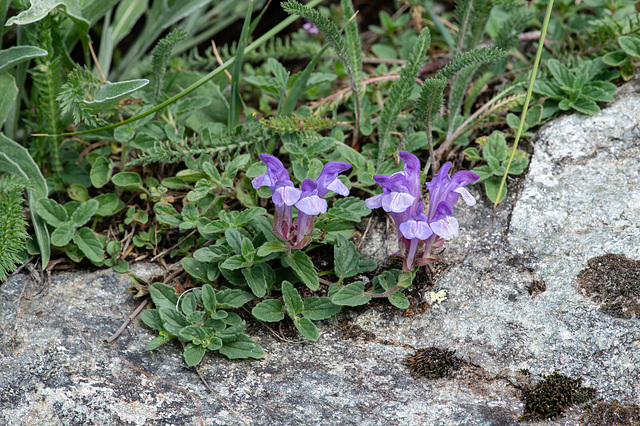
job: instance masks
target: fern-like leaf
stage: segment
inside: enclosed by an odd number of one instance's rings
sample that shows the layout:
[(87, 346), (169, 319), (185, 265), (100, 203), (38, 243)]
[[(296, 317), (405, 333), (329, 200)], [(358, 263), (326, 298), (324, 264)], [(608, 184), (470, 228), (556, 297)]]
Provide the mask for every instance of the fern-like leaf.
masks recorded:
[(10, 273), (16, 270), (16, 266), (23, 262), (19, 255), (25, 248), (26, 241), (29, 237), (26, 230), (27, 222), (23, 213), (23, 200), (22, 195), (23, 189), (27, 186), (27, 182), (14, 176), (8, 175), (0, 176), (0, 282), (5, 281)]
[(160, 96), (161, 92), (164, 74), (173, 49), (175, 45), (186, 38), (186, 33), (183, 29), (176, 27), (165, 37), (158, 42), (152, 52), (152, 78), (155, 96)]
[(454, 76), (455, 73), (469, 66), (488, 62), (492, 62), (506, 55), (506, 52), (498, 48), (490, 46), (485, 48), (475, 49), (455, 56), (452, 61), (439, 71), (436, 77), (448, 79)]
[(83, 122), (94, 127), (101, 125), (105, 122), (93, 114), (86, 106), (85, 102), (87, 95), (92, 93), (103, 83), (97, 78), (86, 68), (76, 67), (67, 77), (67, 82), (61, 86), (60, 91), (56, 99), (60, 103), (60, 107), (63, 114), (71, 114), (76, 125)]
[(384, 109), (381, 114), (378, 128), (379, 148), (377, 164), (381, 165), (387, 154), (390, 142), (390, 133), (399, 113), (411, 94), (417, 76), (426, 56), (430, 41), (430, 31), (425, 27), (422, 31), (415, 45), (405, 66), (400, 73), (400, 78), (396, 80), (391, 89), (389, 96), (385, 101)]

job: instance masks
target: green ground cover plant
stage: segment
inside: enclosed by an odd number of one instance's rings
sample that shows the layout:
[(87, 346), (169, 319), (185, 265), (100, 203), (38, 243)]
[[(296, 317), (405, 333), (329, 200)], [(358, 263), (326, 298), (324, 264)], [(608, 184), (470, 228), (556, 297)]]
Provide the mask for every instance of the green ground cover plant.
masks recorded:
[[(537, 126), (566, 111), (595, 115), (603, 102), (612, 102), (617, 83), (632, 78), (638, 55), (640, 21), (632, 1), (572, 1), (460, 0), (453, 8), (428, 0), (398, 1), (370, 16), (359, 16), (351, 0), (271, 3), (258, 0), (110, 1), (0, 0), (0, 22), (4, 22), (0, 59), (0, 211), (0, 280), (29, 260), (50, 269), (50, 259), (86, 267), (108, 267), (125, 274), (131, 262), (143, 260), (161, 263), (166, 272), (150, 284), (132, 276), (137, 298), (150, 298), (154, 306), (141, 314), (144, 323), (159, 333), (148, 350), (175, 339), (183, 343), (185, 363), (195, 367), (210, 350), (232, 359), (263, 357), (265, 351), (244, 331), (247, 321), (290, 322), (306, 340), (320, 339), (316, 323), (379, 297), (399, 309), (410, 307), (404, 290), (411, 286), (418, 269), (439, 260), (438, 250), (459, 231), (452, 206), (461, 198), (470, 206), (476, 202), (465, 186), (482, 181), (486, 198), (497, 204), (506, 198), (509, 181), (527, 170), (529, 153), (517, 149), (521, 137), (531, 137)], [(401, 262), (378, 263), (361, 255), (352, 240), (356, 229), (363, 229), (376, 207), (385, 210), (394, 220)], [(273, 8), (281, 8), (290, 16), (274, 21)]]

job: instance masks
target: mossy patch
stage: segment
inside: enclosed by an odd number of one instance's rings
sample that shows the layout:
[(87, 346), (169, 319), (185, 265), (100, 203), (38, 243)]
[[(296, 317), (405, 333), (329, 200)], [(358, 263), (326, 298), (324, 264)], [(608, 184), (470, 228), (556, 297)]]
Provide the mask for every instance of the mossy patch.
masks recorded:
[(581, 417), (581, 424), (587, 426), (629, 426), (640, 425), (640, 406), (637, 404), (622, 404), (616, 401), (599, 401), (599, 402), (587, 408), (586, 412)]
[(525, 404), (524, 415), (519, 419), (524, 420), (538, 420), (553, 419), (558, 417), (569, 407), (575, 404), (581, 404), (593, 399), (595, 396), (595, 390), (587, 387), (582, 387), (582, 378), (574, 379), (567, 376), (555, 372), (549, 375), (532, 387), (523, 391), (523, 397)]
[(622, 254), (609, 254), (593, 258), (588, 261), (588, 268), (580, 272), (577, 277), (578, 286), (595, 301), (602, 304), (601, 311), (612, 316), (620, 318), (640, 318), (640, 261), (628, 258)]
[(406, 358), (405, 363), (410, 369), (412, 375), (416, 377), (440, 378), (451, 375), (454, 370), (459, 370), (463, 363), (463, 360), (455, 356), (455, 351), (447, 349), (440, 349), (433, 346), (428, 348), (419, 349), (413, 354)]

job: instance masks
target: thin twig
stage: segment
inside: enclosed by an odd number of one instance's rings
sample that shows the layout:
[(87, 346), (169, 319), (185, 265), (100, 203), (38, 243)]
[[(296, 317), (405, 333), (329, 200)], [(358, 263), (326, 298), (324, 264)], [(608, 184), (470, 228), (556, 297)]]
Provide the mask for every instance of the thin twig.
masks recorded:
[(178, 247), (188, 238), (193, 235), (197, 232), (197, 229), (194, 229), (193, 231), (171, 247), (165, 250), (151, 259), (152, 262), (158, 259), (159, 258), (163, 257), (167, 254), (173, 250)]
[[(211, 42), (214, 55), (220, 66), (224, 63), (224, 62), (220, 56), (219, 54), (214, 40), (212, 38)], [(230, 83), (231, 81), (232, 83), (232, 77), (228, 70), (226, 68), (224, 71)]]
[(96, 55), (91, 42), (89, 42), (89, 47), (91, 55), (94, 61), (102, 80), (106, 83), (107, 81), (105, 76), (102, 71)]
[(151, 379), (154, 379), (160, 382), (170, 386), (180, 391), (193, 398), (195, 402), (199, 417), (200, 417), (201, 423), (204, 426), (204, 422), (201, 411), (199, 401), (200, 398), (186, 389), (178, 385), (172, 383), (159, 377), (153, 375), (135, 366), (124, 358), (121, 355), (119, 358), (132, 369), (142, 374)]
[(105, 338), (105, 343), (110, 343), (116, 339), (124, 330), (127, 326), (144, 308), (148, 303), (150, 299), (145, 299), (136, 309), (125, 321), (117, 331), (112, 335), (106, 339)]
[(373, 215), (371, 215), (369, 219), (366, 227), (364, 232), (361, 237), (361, 238), (357, 247), (357, 250), (360, 250), (360, 248), (370, 228), (371, 223), (373, 218)]
[(208, 383), (198, 368), (195, 365), (194, 368), (201, 380), (213, 395), (224, 405), (235, 415), (239, 418), (242, 423), (248, 426), (250, 425), (240, 414), (240, 413), (235, 410), (216, 393)]

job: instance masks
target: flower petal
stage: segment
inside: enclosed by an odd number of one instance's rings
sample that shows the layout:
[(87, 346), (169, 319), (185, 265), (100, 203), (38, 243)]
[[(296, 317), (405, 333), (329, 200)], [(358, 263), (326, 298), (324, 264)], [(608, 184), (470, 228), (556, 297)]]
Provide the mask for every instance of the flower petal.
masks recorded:
[(292, 206), (300, 199), (302, 192), (301, 190), (294, 187), (290, 180), (290, 185), (278, 183), (276, 188), (272, 196), (273, 203), (279, 206), (283, 205)]
[(379, 194), (365, 200), (365, 202), (366, 206), (370, 209), (374, 209), (379, 208), (382, 206), (382, 199), (384, 194)]
[(402, 213), (406, 211), (413, 203), (416, 199), (415, 197), (407, 193), (403, 192), (393, 192), (389, 194), (385, 194), (382, 198), (382, 206), (385, 211), (389, 212), (398, 213)]
[(301, 198), (295, 205), (299, 210), (306, 214), (311, 216), (327, 212), (327, 202), (323, 199), (316, 195), (312, 195), (310, 196)]
[(448, 216), (434, 222), (430, 223), (431, 229), (439, 236), (444, 239), (448, 239), (454, 236), (458, 235), (459, 228), (459, 224), (456, 218), (452, 216)]
[(426, 222), (414, 220), (408, 220), (400, 224), (399, 228), (402, 234), (405, 238), (410, 239), (426, 240), (429, 236), (433, 234), (432, 230)]
[(456, 189), (455, 188), (454, 192), (459, 193), (462, 197), (465, 202), (468, 206), (472, 206), (476, 204), (476, 200), (475, 199), (465, 188), (461, 187)]

